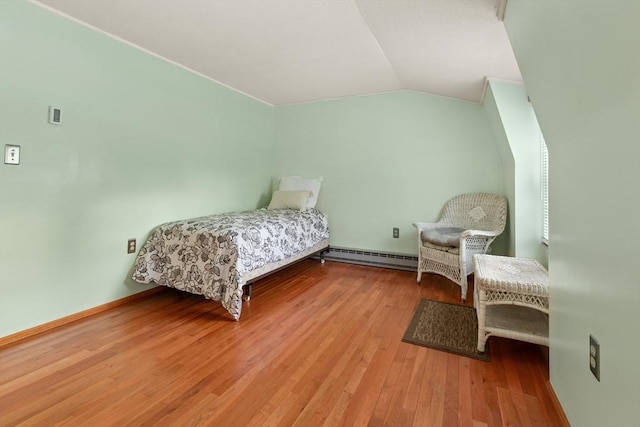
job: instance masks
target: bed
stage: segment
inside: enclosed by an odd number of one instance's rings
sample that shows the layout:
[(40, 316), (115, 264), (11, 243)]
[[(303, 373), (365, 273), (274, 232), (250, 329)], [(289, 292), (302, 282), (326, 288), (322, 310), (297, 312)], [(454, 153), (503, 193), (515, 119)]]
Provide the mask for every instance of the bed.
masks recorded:
[(133, 280), (139, 283), (153, 283), (200, 295), (215, 301), (219, 301), (235, 320), (240, 320), (243, 296), (247, 301), (251, 294), (251, 283), (264, 276), (314, 254), (322, 254), (329, 250), (329, 231), (327, 216), (315, 207), (315, 200), (308, 201), (313, 192), (292, 190), (275, 191), (269, 207), (257, 210), (220, 214), (165, 223), (154, 229), (136, 257)]

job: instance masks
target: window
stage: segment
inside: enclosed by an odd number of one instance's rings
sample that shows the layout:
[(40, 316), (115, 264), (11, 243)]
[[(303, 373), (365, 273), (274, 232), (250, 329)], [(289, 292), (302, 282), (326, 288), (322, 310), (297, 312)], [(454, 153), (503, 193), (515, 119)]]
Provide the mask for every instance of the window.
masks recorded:
[(548, 244), (549, 236), (549, 182), (548, 178), (549, 164), (548, 152), (546, 143), (542, 134), (540, 135), (541, 157), (541, 197), (543, 213), (542, 214), (542, 239), (545, 244)]

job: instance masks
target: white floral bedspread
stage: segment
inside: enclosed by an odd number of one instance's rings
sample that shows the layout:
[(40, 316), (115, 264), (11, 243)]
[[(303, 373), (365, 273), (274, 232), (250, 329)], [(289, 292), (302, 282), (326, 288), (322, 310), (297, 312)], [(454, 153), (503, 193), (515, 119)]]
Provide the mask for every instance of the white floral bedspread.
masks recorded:
[(300, 211), (291, 209), (277, 210), (260, 209), (252, 211), (228, 213), (166, 223), (156, 228), (137, 255), (133, 280), (140, 283), (154, 283), (197, 294), (221, 303), (234, 319), (239, 319), (242, 306), (243, 274), (272, 262), (279, 261), (311, 247), (329, 237), (327, 216), (315, 209)]

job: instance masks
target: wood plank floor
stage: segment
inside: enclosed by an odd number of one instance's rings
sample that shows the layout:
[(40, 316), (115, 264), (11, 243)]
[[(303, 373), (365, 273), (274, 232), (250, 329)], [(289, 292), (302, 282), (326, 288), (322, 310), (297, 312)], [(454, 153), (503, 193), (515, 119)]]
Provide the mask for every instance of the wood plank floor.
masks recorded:
[[(414, 273), (330, 262), (322, 265), (317, 260), (307, 260), (256, 283), (251, 302), (245, 303), (240, 321), (235, 323), (218, 303), (169, 289), (142, 300), (101, 313), (0, 350), (0, 426), (36, 426), (322, 426), (556, 426), (563, 425), (547, 389), (548, 373), (547, 348), (495, 337), (489, 339), (490, 362), (483, 362), (401, 342), (420, 297), (458, 303), (460, 288), (443, 278), (428, 274), (417, 287)], [(472, 305), (472, 287), (466, 304)]]

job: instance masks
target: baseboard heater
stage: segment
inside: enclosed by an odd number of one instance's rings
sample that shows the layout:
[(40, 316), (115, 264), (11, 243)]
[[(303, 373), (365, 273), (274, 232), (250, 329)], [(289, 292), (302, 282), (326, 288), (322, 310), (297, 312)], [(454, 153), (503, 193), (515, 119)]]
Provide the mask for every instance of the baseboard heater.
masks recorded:
[(367, 251), (355, 249), (344, 248), (331, 246), (329, 251), (324, 253), (324, 259), (330, 261), (342, 262), (363, 265), (411, 271), (416, 271), (418, 259), (417, 256), (384, 252)]

